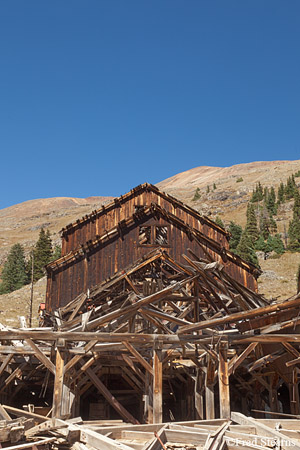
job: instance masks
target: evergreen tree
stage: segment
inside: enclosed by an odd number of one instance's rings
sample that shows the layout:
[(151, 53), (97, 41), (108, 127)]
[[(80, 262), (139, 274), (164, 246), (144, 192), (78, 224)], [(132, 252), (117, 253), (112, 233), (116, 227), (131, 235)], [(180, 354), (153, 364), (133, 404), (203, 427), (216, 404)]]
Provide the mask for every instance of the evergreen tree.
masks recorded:
[(213, 185), (213, 189), (216, 190), (217, 188), (216, 184), (214, 183)]
[(258, 197), (258, 201), (264, 200), (263, 199), (263, 188), (260, 182), (259, 181), (257, 187)]
[(265, 187), (263, 191), (263, 197), (265, 201), (267, 199), (269, 195), (269, 191), (268, 187)]
[(270, 230), (273, 234), (274, 233), (277, 231), (277, 224), (273, 217), (270, 217)]
[(224, 224), (222, 220), (219, 216), (216, 216), (215, 220), (214, 220), (216, 224), (224, 228), (225, 228)]
[(241, 238), (236, 250), (236, 254), (238, 255), (246, 261), (258, 267), (259, 266), (258, 261), (253, 245), (252, 239), (244, 229)]
[(290, 220), (288, 233), (289, 237), (289, 242), (288, 249), (295, 252), (299, 252), (300, 250), (300, 197), (298, 189), (296, 189), (294, 194), (295, 196), (294, 201), (293, 214), (293, 218), (291, 221)]
[(260, 235), (259, 239), (256, 241), (255, 246), (255, 250), (260, 251), (261, 251), (265, 252), (266, 250), (266, 243), (264, 239), (263, 235)]
[(289, 177), (287, 180), (287, 183), (285, 187), (285, 198), (288, 200), (294, 197), (295, 190), (296, 184), (295, 185), (295, 180), (293, 177)]
[(57, 245), (56, 245), (53, 251), (53, 255), (52, 259), (55, 260), (60, 258), (61, 256), (61, 250), (62, 252), (61, 246)]
[(193, 198), (192, 201), (196, 201), (200, 199), (201, 197), (200, 190), (199, 186), (196, 190)]
[(293, 214), (293, 218), (297, 218), (300, 219), (300, 196), (299, 191), (297, 188), (295, 191), (294, 199)]
[(273, 251), (273, 237), (270, 235), (269, 235), (267, 240), (266, 243), (266, 252), (268, 253)]
[[(52, 244), (49, 229), (46, 233), (42, 227), (41, 229), (38, 240), (33, 251), (34, 261), (34, 281), (36, 281), (43, 277), (45, 273), (45, 268), (44, 270), (45, 265), (49, 263), (53, 259)], [(31, 269), (31, 265), (30, 261), (28, 265)]]
[(258, 202), (262, 200), (263, 198), (263, 190), (262, 186), (260, 182), (258, 182), (255, 189), (252, 194), (250, 202)]
[(252, 247), (258, 238), (259, 234), (257, 225), (257, 221), (255, 212), (254, 205), (250, 203), (248, 203), (247, 212), (247, 221), (245, 229), (245, 231), (252, 243)]
[(276, 252), (278, 254), (283, 254), (285, 251), (283, 242), (281, 239), (279, 234), (276, 234), (276, 235), (272, 237), (272, 250)]
[(206, 192), (209, 193), (210, 192), (210, 188), (208, 184)]
[(229, 227), (229, 231), (231, 235), (230, 241), (229, 242), (229, 246), (231, 250), (235, 250), (237, 247), (239, 243), (241, 238), (242, 232), (243, 231), (241, 226), (231, 221)]
[(265, 206), (264, 205), (264, 209), (261, 211), (260, 218), (260, 223), (259, 227), (260, 229), (260, 233), (265, 241), (268, 237), (270, 233), (270, 220), (268, 212)]
[(10, 251), (4, 266), (2, 273), (2, 278), (1, 293), (6, 293), (11, 292), (22, 287), (26, 283), (27, 279), (26, 272), (26, 266), (25, 261), (24, 250), (21, 244), (17, 243), (18, 244), (13, 245)]
[(271, 216), (277, 213), (276, 200), (276, 196), (275, 192), (274, 187), (271, 187), (271, 189), (268, 195), (265, 200), (265, 203), (270, 215)]
[(279, 188), (278, 187), (277, 200), (277, 204), (279, 204), (284, 203), (285, 199), (285, 190), (284, 185), (281, 181)]

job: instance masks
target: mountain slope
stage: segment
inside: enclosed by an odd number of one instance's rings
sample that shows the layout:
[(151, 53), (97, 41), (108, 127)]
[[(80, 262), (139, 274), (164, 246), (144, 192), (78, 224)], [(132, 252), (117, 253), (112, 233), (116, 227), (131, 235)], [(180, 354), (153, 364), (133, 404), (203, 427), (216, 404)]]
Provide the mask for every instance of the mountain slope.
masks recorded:
[[(297, 172), (300, 168), (300, 160), (296, 161), (278, 161), (256, 162), (241, 164), (225, 168), (212, 167), (202, 166), (180, 173), (157, 184), (159, 188), (177, 197), (184, 202), (198, 210), (201, 214), (210, 216), (213, 220), (217, 215), (221, 217), (226, 225), (232, 220), (244, 226), (246, 216), (245, 214), (247, 205), (253, 190), (259, 181), (265, 187), (269, 187), (274, 186), (276, 191), (281, 182), (285, 183), (288, 177)], [(284, 232), (284, 228), (287, 224), (291, 215), (292, 202), (289, 204), (284, 204), (278, 214), (278, 219), (279, 232)], [(198, 187), (200, 190), (201, 197), (198, 201), (193, 201), (193, 196)], [(300, 179), (295, 180), (300, 184)], [(215, 183), (216, 189), (212, 188)]]
[(67, 224), (91, 212), (91, 210), (98, 209), (104, 204), (110, 201), (113, 197), (89, 197), (84, 199), (80, 198), (74, 198), (61, 197), (57, 198), (39, 199), (28, 201), (0, 210), (0, 266), (2, 265), (8, 252), (10, 247), (18, 241), (25, 247), (25, 251), (29, 251), (37, 240), (41, 227), (48, 228), (50, 231), (52, 239), (55, 244), (60, 244), (60, 240), (59, 231)]
[[(241, 225), (245, 225), (246, 208), (253, 189), (258, 181), (264, 186), (277, 188), (281, 181), (285, 183), (288, 177), (300, 170), (300, 161), (293, 161), (254, 162), (225, 168), (202, 166), (178, 174), (159, 183), (158, 187), (181, 200), (196, 209), (201, 213), (209, 216), (213, 219), (219, 216), (227, 226), (233, 220)], [(32, 200), (0, 210), (0, 266), (3, 264), (10, 248), (16, 242), (23, 244), (27, 254), (36, 241), (41, 227), (49, 228), (54, 243), (60, 243), (59, 231), (68, 224), (98, 208), (112, 199), (112, 197), (90, 197), (85, 199), (61, 197), (56, 198)], [(269, 298), (287, 298), (295, 294), (297, 269), (300, 263), (300, 254), (285, 253), (280, 259), (259, 260), (264, 273), (259, 280), (259, 291)], [(1, 321), (11, 325), (18, 325), (17, 316), (21, 310), (23, 314), (27, 314), (30, 295), (30, 286), (25, 286), (20, 290), (10, 294), (0, 296), (0, 303)], [(278, 231), (283, 234), (287, 228), (292, 213), (293, 201), (289, 201), (279, 208), (276, 220)], [(45, 299), (45, 279), (41, 279), (35, 286), (34, 293), (34, 314), (35, 318), (38, 304)], [(200, 189), (201, 197), (198, 201), (192, 201), (196, 188)], [(300, 178), (296, 178), (296, 182), (300, 185)]]

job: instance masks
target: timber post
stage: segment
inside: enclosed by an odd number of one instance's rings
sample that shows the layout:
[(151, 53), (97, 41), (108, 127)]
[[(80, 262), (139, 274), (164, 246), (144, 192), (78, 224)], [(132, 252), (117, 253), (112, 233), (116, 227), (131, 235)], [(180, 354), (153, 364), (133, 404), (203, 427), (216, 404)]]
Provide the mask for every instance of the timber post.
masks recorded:
[(219, 349), (219, 368), (218, 372), (219, 384), (219, 394), (220, 414), (220, 418), (226, 418), (226, 419), (230, 418), (230, 402), (229, 379), (228, 369), (227, 352), (227, 344), (222, 342), (221, 341)]
[(62, 399), (64, 379), (64, 359), (65, 357), (64, 352), (64, 348), (60, 345), (59, 340), (56, 343), (56, 370), (54, 383), (53, 398), (53, 405), (52, 418), (60, 418), (62, 414)]
[(162, 423), (163, 419), (163, 385), (162, 362), (162, 342), (155, 342), (153, 350), (153, 423)]

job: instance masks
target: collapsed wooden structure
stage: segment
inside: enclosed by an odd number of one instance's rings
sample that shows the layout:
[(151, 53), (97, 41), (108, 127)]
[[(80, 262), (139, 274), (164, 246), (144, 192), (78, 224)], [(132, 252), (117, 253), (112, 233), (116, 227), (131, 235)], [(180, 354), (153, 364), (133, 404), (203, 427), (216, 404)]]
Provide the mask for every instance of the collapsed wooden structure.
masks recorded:
[[(45, 311), (43, 327), (37, 329), (0, 327), (0, 416), (3, 420), (5, 438), (12, 443), (18, 440), (23, 444), (33, 437), (36, 445), (69, 446), (76, 441), (77, 449), (83, 450), (85, 445), (111, 450), (182, 448), (269, 448), (262, 438), (283, 439), (293, 439), (279, 448), (289, 447), (291, 442), (300, 448), (297, 424), (291, 420), (284, 423), (281, 432), (275, 425), (284, 414), (300, 417), (299, 390), (300, 337), (299, 328), (300, 294), (281, 302), (270, 302), (256, 292), (257, 269), (236, 257), (228, 250), (226, 232), (207, 219), (199, 219), (198, 214), (149, 185), (143, 185), (102, 210), (63, 230), (65, 242), (63, 257), (48, 266), (47, 307)], [(249, 441), (240, 446), (229, 440), (243, 437)], [(12, 424), (10, 415), (18, 417), (21, 422)], [(36, 422), (25, 423), (21, 415)], [(41, 434), (46, 441), (36, 444)], [(9, 431), (16, 426), (20, 434)], [(104, 218), (109, 227), (102, 229)]]
[(32, 413), (26, 413), (26, 417), (19, 417), (11, 421), (8, 411), (12, 412), (17, 416), (23, 415), (23, 411), (5, 406), (1, 408), (7, 419), (0, 422), (0, 442), (8, 434), (11, 440), (7, 441), (9, 450), (38, 449), (103, 450), (196, 450), (237, 449), (248, 450), (252, 449), (265, 450), (276, 449), (287, 450), (291, 447), (300, 450), (300, 444), (299, 436), (300, 430), (300, 424), (298, 419), (255, 419), (233, 411), (229, 419), (202, 420), (138, 425), (130, 425), (118, 420), (112, 421), (93, 421), (85, 422), (79, 417), (71, 420), (51, 419)]
[[(300, 361), (300, 334), (298, 334), (300, 295), (282, 302), (269, 303), (265, 298), (239, 283), (226, 273), (222, 264), (218, 261), (200, 259), (192, 252), (184, 256), (185, 264), (180, 263), (169, 256), (165, 249), (155, 249), (133, 264), (56, 311), (47, 313), (45, 327), (37, 329), (9, 329), (2, 327), (1, 333), (0, 400), (8, 413), (13, 412), (15, 406), (20, 409), (24, 403), (34, 404), (36, 412), (48, 405), (48, 414), (54, 419), (65, 420), (80, 416), (85, 420), (122, 420), (131, 424), (173, 422), (202, 420), (213, 421), (218, 417), (228, 422), (234, 410), (247, 416), (264, 414), (269, 418), (271, 413), (299, 415), (298, 365)], [(169, 433), (164, 431), (163, 438), (168, 440)]]

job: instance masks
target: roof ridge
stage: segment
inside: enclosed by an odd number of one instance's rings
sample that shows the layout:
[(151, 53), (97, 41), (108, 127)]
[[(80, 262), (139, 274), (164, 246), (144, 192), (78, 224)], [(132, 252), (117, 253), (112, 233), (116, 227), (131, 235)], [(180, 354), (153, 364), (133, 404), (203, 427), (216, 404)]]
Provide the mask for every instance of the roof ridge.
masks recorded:
[(74, 260), (81, 257), (88, 252), (88, 250), (97, 246), (113, 237), (116, 233), (120, 233), (123, 227), (128, 226), (143, 215), (147, 215), (156, 212), (175, 222), (180, 226), (185, 228), (187, 232), (194, 235), (194, 238), (202, 239), (208, 246), (212, 247), (214, 252), (221, 255), (223, 251), (229, 259), (238, 265), (248, 269), (251, 273), (260, 273), (260, 270), (252, 264), (245, 261), (237, 255), (226, 249), (217, 242), (210, 238), (200, 231), (187, 224), (171, 212), (167, 211), (156, 203), (151, 203), (151, 205), (140, 210), (126, 219), (122, 220), (108, 230), (105, 231), (101, 236), (97, 236), (93, 239), (87, 241), (83, 244), (79, 245), (78, 247), (67, 254), (49, 263), (46, 267), (47, 270), (52, 271), (65, 263), (70, 263)]
[(230, 236), (230, 233), (210, 219), (206, 216), (202, 215), (196, 210), (188, 205), (184, 203), (180, 200), (161, 190), (156, 186), (150, 183), (146, 182), (133, 188), (125, 194), (114, 198), (111, 202), (106, 205), (102, 205), (102, 207), (97, 210), (95, 210), (79, 219), (69, 224), (65, 227), (61, 229), (61, 235), (67, 234), (71, 230), (80, 225), (92, 219), (96, 216), (98, 216), (111, 208), (124, 201), (130, 196), (143, 189), (152, 191), (157, 193), (172, 203), (175, 203), (189, 212), (198, 217), (199, 221), (205, 222), (226, 236)]

